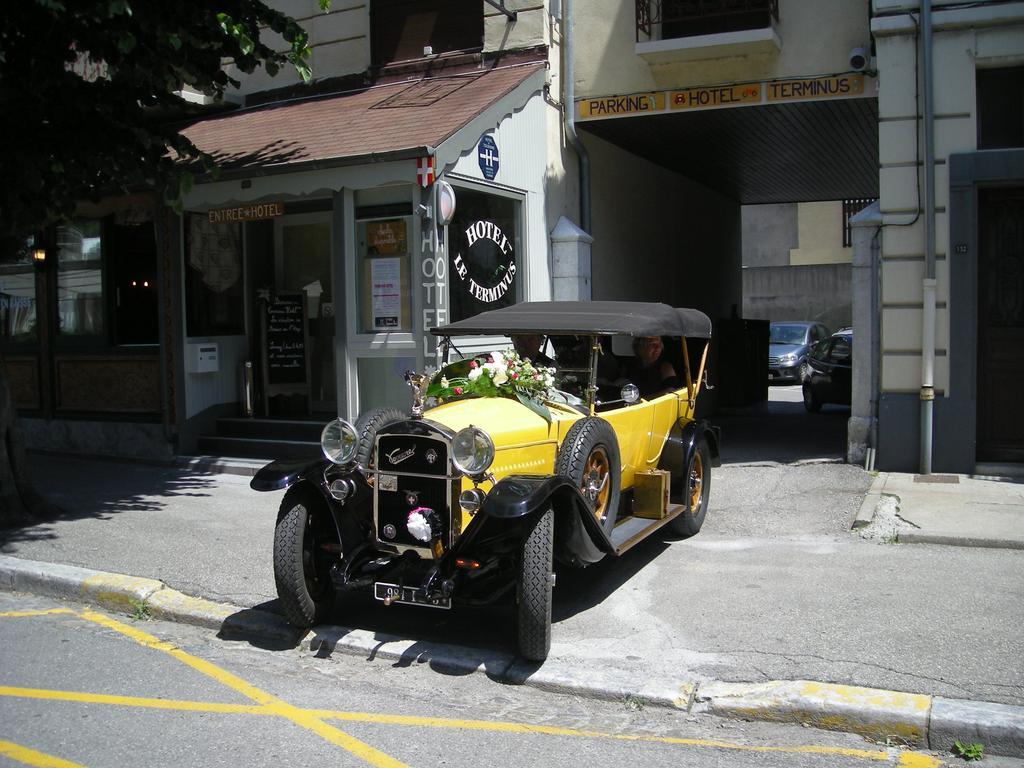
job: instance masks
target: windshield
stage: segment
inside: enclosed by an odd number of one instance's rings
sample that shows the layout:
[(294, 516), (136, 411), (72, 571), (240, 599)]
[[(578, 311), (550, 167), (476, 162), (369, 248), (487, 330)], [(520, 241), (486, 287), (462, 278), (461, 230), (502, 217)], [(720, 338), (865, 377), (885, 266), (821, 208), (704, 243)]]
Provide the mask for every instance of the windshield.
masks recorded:
[(781, 344), (803, 344), (806, 336), (807, 327), (803, 325), (791, 324), (771, 324), (770, 330), (769, 342)]

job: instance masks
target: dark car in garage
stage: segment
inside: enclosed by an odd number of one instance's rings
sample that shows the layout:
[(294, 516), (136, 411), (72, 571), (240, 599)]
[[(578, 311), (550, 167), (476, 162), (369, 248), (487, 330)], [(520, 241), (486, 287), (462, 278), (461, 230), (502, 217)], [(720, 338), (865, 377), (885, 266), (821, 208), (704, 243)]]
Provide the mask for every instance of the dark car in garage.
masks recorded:
[(803, 399), (806, 410), (812, 413), (818, 413), (824, 404), (836, 404), (849, 405), (851, 401), (852, 377), (852, 346), (853, 342), (851, 329), (841, 329), (829, 338), (812, 345), (807, 357), (807, 374), (803, 384)]
[(829, 338), (829, 330), (824, 324), (814, 321), (771, 322), (769, 332), (769, 355), (768, 378), (771, 383), (784, 381), (801, 382), (806, 372), (806, 361), (809, 349), (812, 344)]

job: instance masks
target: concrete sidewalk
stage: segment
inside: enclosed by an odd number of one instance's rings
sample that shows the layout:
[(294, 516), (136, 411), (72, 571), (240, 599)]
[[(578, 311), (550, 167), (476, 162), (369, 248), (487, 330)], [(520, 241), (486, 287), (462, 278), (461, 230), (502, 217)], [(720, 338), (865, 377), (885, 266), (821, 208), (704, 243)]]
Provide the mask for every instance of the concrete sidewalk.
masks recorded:
[(883, 472), (878, 474), (854, 522), (854, 528), (876, 527), (885, 535), (891, 535), (900, 543), (922, 543), (977, 547), (1024, 549), (1024, 481), (1007, 478), (978, 478), (969, 476), (937, 474), (926, 476), (892, 472)]

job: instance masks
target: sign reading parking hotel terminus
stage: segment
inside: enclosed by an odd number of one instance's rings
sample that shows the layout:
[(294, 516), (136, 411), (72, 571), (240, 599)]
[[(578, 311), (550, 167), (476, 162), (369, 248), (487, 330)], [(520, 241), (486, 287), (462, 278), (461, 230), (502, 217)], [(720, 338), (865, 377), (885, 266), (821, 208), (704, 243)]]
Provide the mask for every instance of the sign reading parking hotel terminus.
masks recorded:
[(811, 101), (865, 96), (865, 78), (861, 73), (759, 82), (747, 82), (716, 86), (711, 86), (583, 99), (577, 101), (577, 117), (582, 120), (617, 117), (628, 117), (679, 110), (700, 110), (728, 108), (786, 101)]

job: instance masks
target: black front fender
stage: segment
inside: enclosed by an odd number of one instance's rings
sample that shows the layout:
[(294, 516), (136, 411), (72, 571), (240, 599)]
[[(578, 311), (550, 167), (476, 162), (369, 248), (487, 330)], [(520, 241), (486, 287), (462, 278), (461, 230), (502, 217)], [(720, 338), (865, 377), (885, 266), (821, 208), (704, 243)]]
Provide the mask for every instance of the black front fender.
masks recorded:
[(334, 465), (325, 460), (313, 462), (305, 461), (295, 462), (276, 460), (261, 468), (251, 480), (250, 486), (253, 490), (267, 492), (287, 488), (301, 480), (310, 480), (316, 484), (320, 485), (328, 468)]

